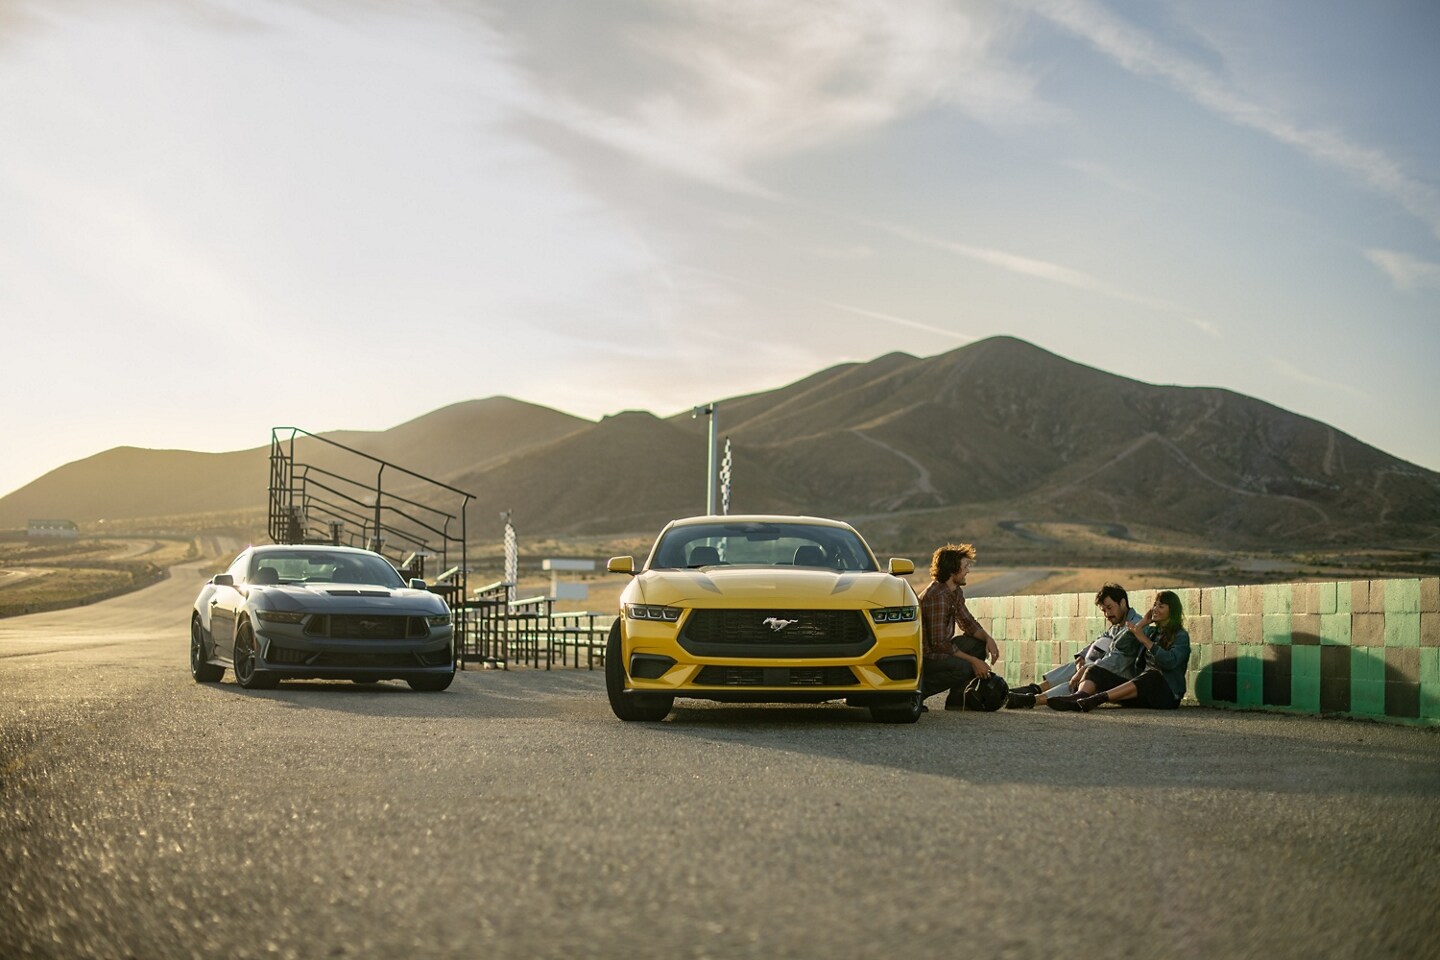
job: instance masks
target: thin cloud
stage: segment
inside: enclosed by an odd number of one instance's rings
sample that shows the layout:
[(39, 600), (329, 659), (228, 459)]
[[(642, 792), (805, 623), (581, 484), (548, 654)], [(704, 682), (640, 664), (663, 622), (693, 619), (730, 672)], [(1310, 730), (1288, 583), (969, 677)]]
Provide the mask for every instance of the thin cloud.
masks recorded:
[(1440, 288), (1440, 264), (1424, 261), (1403, 252), (1383, 249), (1366, 249), (1363, 254), (1369, 261), (1386, 274), (1397, 289), (1407, 292), (1411, 292), (1424, 288)]
[(1353, 143), (1335, 131), (1306, 128), (1248, 99), (1208, 69), (1164, 47), (1147, 34), (1089, 0), (1023, 0), (1038, 15), (1075, 34), (1132, 73), (1161, 78), (1196, 103), (1231, 122), (1261, 132), (1343, 172), (1373, 190), (1391, 198), (1440, 236), (1440, 192), (1408, 175), (1400, 164), (1379, 150)]
[(946, 251), (1017, 274), (1033, 277), (1091, 293), (1169, 313), (1183, 312), (1178, 305), (1162, 300), (1135, 294), (1118, 286), (1078, 270), (1053, 263), (997, 249), (980, 247), (936, 238), (895, 224), (871, 222), (871, 225), (908, 241)]
[(648, 8), (656, 15), (625, 31), (623, 39), (640, 61), (635, 68), (665, 74), (665, 82), (628, 98), (609, 100), (577, 79), (565, 91), (549, 86), (526, 109), (573, 132), (685, 177), (739, 193), (770, 196), (749, 173), (752, 165), (877, 130), (899, 118), (936, 105), (948, 105), (984, 123), (1012, 125), (1050, 118), (1054, 112), (1034, 97), (1035, 78), (1004, 58), (1012, 17), (958, 9), (943, 0), (917, 0), (904, 4), (875, 3), (870, 0), (801, 0), (783, 5), (763, 0), (658, 0)]
[(1377, 402), (1375, 397), (1368, 393), (1343, 380), (1321, 376), (1304, 371), (1288, 361), (1275, 357), (1270, 357), (1269, 364), (1276, 372), (1287, 378), (1306, 385), (1320, 387), (1330, 390), (1337, 389), (1354, 397), (1373, 404)]
[(716, 279), (728, 284), (739, 285), (867, 318), (874, 319), (967, 343), (979, 339), (972, 335), (888, 313), (866, 309), (777, 287), (698, 267), (688, 267), (691, 272)]

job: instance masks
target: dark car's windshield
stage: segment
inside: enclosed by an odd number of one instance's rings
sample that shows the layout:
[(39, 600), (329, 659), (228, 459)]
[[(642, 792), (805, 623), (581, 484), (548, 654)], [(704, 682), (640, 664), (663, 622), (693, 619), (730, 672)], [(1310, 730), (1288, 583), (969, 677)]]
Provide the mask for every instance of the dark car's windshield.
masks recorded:
[(680, 568), (718, 565), (751, 565), (820, 568), (845, 571), (874, 571), (878, 569), (872, 556), (858, 536), (848, 528), (789, 522), (719, 522), (688, 524), (666, 530), (655, 545), (648, 563), (649, 568)]
[(253, 584), (337, 583), (371, 585), (398, 588), (405, 585), (397, 571), (383, 558), (376, 555), (298, 548), (294, 550), (259, 552), (252, 557), (247, 574), (247, 581)]

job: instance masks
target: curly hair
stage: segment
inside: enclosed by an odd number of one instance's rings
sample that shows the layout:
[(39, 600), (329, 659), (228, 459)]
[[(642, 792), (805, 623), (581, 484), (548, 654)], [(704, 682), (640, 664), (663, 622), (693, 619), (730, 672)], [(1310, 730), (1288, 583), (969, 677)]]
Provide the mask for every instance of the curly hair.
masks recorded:
[(960, 570), (962, 561), (967, 558), (973, 560), (976, 556), (976, 548), (969, 543), (957, 544), (950, 543), (937, 548), (932, 557), (930, 573), (934, 580), (944, 583)]

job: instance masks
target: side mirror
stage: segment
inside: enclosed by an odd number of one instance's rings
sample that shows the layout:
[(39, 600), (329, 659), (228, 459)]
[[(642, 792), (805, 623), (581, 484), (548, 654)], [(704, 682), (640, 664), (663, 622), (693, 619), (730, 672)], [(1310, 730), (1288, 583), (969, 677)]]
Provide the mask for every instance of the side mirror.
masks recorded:
[(425, 580), (420, 578), (413, 578), (409, 580), (409, 588), (417, 590), (428, 590), (428, 586)]
[(216, 586), (234, 587), (234, 578), (232, 574), (226, 573), (222, 573), (216, 575), (211, 578), (210, 583)]
[(891, 558), (889, 561), (888, 571), (891, 575), (902, 576), (913, 574), (915, 570), (915, 565), (911, 560), (902, 558)]
[(635, 574), (633, 557), (629, 556), (611, 557), (607, 563), (607, 571), (613, 573), (622, 573), (633, 576)]

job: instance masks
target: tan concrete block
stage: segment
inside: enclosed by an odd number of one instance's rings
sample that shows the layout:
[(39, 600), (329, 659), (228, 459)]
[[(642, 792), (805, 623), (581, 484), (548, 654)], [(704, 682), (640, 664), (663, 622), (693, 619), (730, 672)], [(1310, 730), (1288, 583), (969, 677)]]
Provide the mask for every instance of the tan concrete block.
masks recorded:
[(1420, 582), (1420, 612), (1440, 612), (1440, 578), (1423, 578)]
[(1186, 617), (1186, 627), (1190, 635), (1192, 646), (1212, 643), (1211, 617), (1207, 616)]
[(1385, 618), (1383, 614), (1366, 612), (1352, 614), (1351, 646), (1383, 647), (1385, 634)]
[(1081, 594), (1065, 594), (1066, 604), (1060, 615), (1068, 617), (1079, 617), (1082, 609), (1082, 602)]
[(1294, 584), (1292, 599), (1292, 614), (1299, 615), (1316, 614), (1320, 613), (1320, 585), (1315, 583)]
[(1263, 586), (1257, 585), (1244, 585), (1239, 588), (1238, 609), (1234, 613), (1244, 616), (1259, 616), (1264, 614), (1264, 599)]
[(1037, 624), (1037, 640), (1042, 641), (1051, 641), (1054, 636), (1054, 619), (1048, 616), (1040, 619)]
[(1235, 637), (1237, 645), (1257, 645), (1263, 643), (1263, 619), (1261, 615), (1243, 615), (1235, 616), (1236, 633)]
[(1383, 614), (1385, 610), (1385, 580), (1370, 580), (1368, 587), (1368, 603), (1366, 609), (1370, 612)]
[(1425, 647), (1440, 647), (1440, 612), (1432, 611), (1423, 611), (1420, 615), (1420, 646)]
[(1212, 587), (1202, 589), (1200, 608), (1196, 614), (1213, 617), (1226, 614), (1225, 601), (1225, 587)]
[(1051, 595), (1044, 595), (1037, 598), (1036, 617), (1043, 619), (1048, 619), (1054, 615), (1055, 596)]
[(1320, 641), (1320, 631), (1321, 625), (1319, 613), (1298, 613), (1291, 616), (1291, 644), (1312, 645), (1318, 645)]

